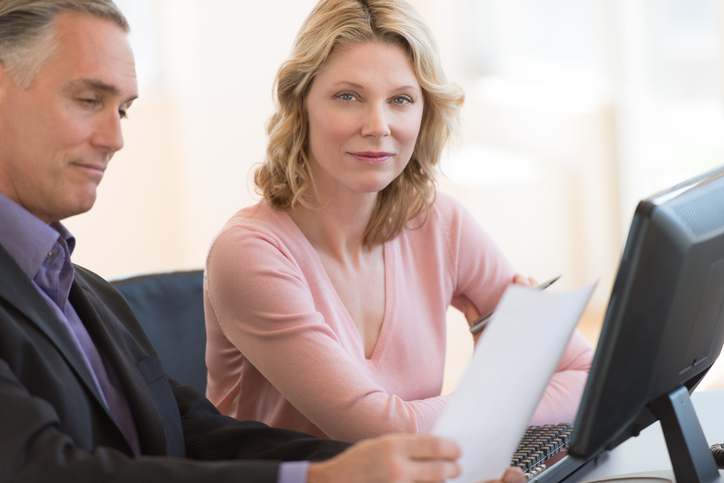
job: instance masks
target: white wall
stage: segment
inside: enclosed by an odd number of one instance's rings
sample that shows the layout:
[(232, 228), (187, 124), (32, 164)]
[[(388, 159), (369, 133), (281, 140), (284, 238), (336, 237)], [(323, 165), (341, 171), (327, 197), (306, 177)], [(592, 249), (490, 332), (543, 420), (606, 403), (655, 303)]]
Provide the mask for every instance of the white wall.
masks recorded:
[(129, 0), (118, 3), (125, 9), (134, 29), (131, 38), (139, 65), (140, 96), (124, 122), (126, 147), (115, 156), (99, 189), (98, 202), (91, 212), (68, 220), (67, 225), (79, 240), (74, 260), (108, 277), (132, 273), (201, 267), (211, 238), (234, 211), (253, 202), (247, 181), (251, 166), (263, 159), (265, 146), (265, 122), (271, 112), (271, 89), (277, 68), (286, 57), (301, 22), (314, 3), (308, 0), (278, 2), (221, 0), (206, 2), (191, 0)]
[[(120, 0), (119, 5), (126, 12), (134, 30), (131, 38), (138, 61), (140, 96), (124, 122), (126, 147), (115, 156), (99, 189), (99, 198), (92, 212), (66, 220), (78, 241), (73, 260), (111, 278), (129, 274), (203, 267), (206, 251), (213, 236), (236, 210), (255, 201), (249, 175), (253, 165), (264, 158), (266, 121), (272, 111), (271, 92), (276, 71), (287, 55), (300, 24), (316, 2), (312, 0)], [(450, 153), (453, 159), (444, 165), (449, 177), (439, 187), (462, 199), (500, 245), (521, 273), (541, 279), (564, 274), (556, 289), (578, 288), (597, 279), (601, 280), (592, 307), (596, 319), (606, 301), (621, 244), (618, 228), (611, 105), (602, 103), (573, 108), (553, 102), (526, 104), (480, 93), (479, 80), (469, 74), (457, 24), (464, 1), (413, 0), (439, 39), (446, 74), (469, 94), (463, 113), (463, 138)], [(472, 346), (460, 314), (450, 313), (450, 352), (450, 389), (469, 357)]]
[[(130, 273), (201, 267), (211, 238), (233, 212), (255, 200), (249, 177), (253, 165), (264, 159), (265, 123), (272, 110), (271, 90), (277, 68), (286, 57), (302, 20), (316, 2), (312, 0), (242, 1), (234, 0), (128, 0), (119, 2), (129, 16), (133, 29), (132, 38), (139, 65), (140, 95), (124, 125), (126, 147), (116, 155), (99, 190), (99, 199), (92, 212), (67, 220), (79, 242), (74, 259), (108, 277)], [(478, 153), (481, 146), (493, 147), (492, 160), (473, 160), (482, 170), (477, 179), (469, 176), (465, 184), (445, 179), (440, 187), (462, 198), (504, 248), (521, 272), (540, 278), (564, 272), (561, 286), (577, 286), (599, 276), (598, 256), (586, 255), (610, 250), (610, 235), (601, 232), (611, 215), (604, 210), (611, 197), (609, 131), (610, 115), (605, 106), (586, 112), (561, 112), (486, 102), (474, 94), (476, 80), (465, 77), (464, 64), (457, 51), (453, 3), (419, 0), (411, 2), (422, 12), (437, 35), (448, 77), (465, 88), (469, 96), (464, 110), (463, 139), (453, 151)], [(511, 153), (529, 161), (525, 165), (508, 164), (513, 178), (491, 171), (499, 157)]]

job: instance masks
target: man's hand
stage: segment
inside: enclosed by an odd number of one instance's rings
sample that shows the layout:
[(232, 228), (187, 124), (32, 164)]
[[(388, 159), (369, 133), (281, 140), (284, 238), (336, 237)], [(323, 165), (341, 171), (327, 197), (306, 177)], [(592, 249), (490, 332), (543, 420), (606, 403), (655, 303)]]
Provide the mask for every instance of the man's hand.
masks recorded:
[[(393, 434), (359, 442), (349, 449), (331, 460), (310, 465), (307, 483), (332, 483), (341, 482), (350, 483), (377, 482), (381, 483), (440, 482), (448, 478), (459, 476), (460, 468), (456, 461), (460, 455), (460, 450), (455, 442), (427, 434)], [(519, 468), (509, 468), (500, 480), (488, 483), (524, 483), (524, 477)]]
[(459, 446), (452, 441), (427, 434), (394, 434), (362, 441), (336, 457), (325, 462), (310, 465), (308, 483), (332, 483), (343, 482), (347, 483), (368, 482), (439, 482), (459, 475), (460, 469), (456, 461), (460, 454)]
[(502, 480), (498, 481), (490, 482), (487, 483), (523, 483), (526, 481), (523, 472), (518, 468), (510, 467), (512, 468), (508, 468), (503, 476)]

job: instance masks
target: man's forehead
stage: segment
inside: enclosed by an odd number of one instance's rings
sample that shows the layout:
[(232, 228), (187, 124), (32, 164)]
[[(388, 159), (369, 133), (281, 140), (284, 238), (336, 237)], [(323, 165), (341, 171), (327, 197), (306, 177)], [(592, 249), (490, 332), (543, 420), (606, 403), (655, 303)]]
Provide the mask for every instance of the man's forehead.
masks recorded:
[(124, 95), (134, 99), (137, 95), (135, 63), (126, 32), (112, 22), (83, 12), (67, 11), (58, 14), (54, 22), (57, 46), (55, 53), (49, 61), (56, 68), (65, 72), (71, 79), (67, 84), (67, 88), (87, 87), (117, 95)]

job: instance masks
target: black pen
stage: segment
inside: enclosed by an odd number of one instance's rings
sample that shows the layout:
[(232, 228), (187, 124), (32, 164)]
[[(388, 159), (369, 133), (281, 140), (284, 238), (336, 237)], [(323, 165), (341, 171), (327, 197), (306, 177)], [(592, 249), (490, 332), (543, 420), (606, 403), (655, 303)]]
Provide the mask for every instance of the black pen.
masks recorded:
[[(489, 321), (494, 312), (494, 311), (480, 317), (474, 321), (470, 328), (470, 332), (473, 334), (477, 334), (483, 330)], [(543, 290), (547, 288), (558, 280), (562, 276), (560, 275), (533, 287), (534, 289)]]

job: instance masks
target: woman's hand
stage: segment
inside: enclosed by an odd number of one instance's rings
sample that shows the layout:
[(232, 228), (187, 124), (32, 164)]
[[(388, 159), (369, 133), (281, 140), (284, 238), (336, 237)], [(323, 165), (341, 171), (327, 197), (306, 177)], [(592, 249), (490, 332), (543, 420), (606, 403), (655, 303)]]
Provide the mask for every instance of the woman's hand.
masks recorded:
[[(463, 312), (470, 327), (480, 317), (480, 313), (472, 302), (465, 296), (463, 296)], [(512, 283), (525, 286), (532, 287), (538, 285), (536, 280), (531, 277), (525, 277), (519, 274), (516, 274), (513, 279)], [(474, 342), (476, 345), (482, 332), (473, 335)]]
[(527, 278), (519, 274), (516, 274), (513, 280), (514, 285), (515, 284), (522, 285), (530, 287), (534, 287), (538, 285), (537, 281), (533, 278), (531, 277), (527, 277)]

